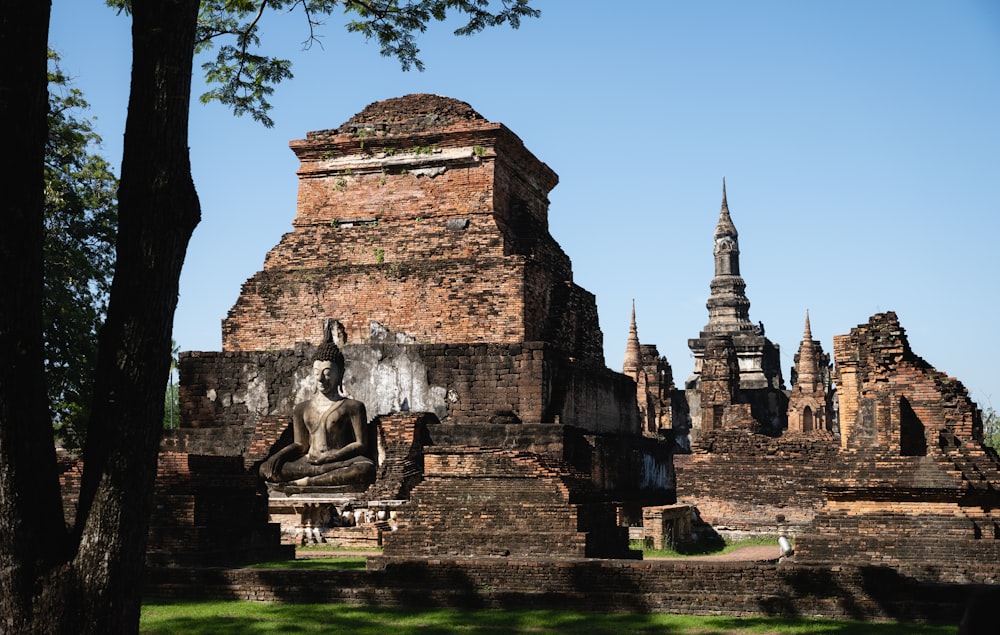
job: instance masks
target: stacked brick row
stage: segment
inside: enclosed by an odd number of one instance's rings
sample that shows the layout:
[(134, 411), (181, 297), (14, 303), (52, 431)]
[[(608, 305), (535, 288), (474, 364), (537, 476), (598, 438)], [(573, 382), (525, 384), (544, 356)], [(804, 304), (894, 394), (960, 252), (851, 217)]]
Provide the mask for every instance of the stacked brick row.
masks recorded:
[(882, 502), (873, 508), (860, 502), (835, 502), (818, 517), (813, 531), (796, 542), (796, 558), (801, 561), (829, 563), (858, 563), (865, 562), (891, 567), (909, 576), (935, 582), (1000, 584), (1000, 516), (995, 512), (965, 509), (953, 504), (922, 504), (916, 507), (899, 502)]
[(829, 503), (817, 516), (810, 530), (796, 541), (796, 557), (800, 560), (814, 562), (860, 563), (873, 562), (893, 567), (915, 577), (946, 582), (1000, 582), (1000, 517), (997, 485), (1000, 481), (1000, 464), (978, 445), (963, 443), (953, 435), (944, 432), (940, 438), (941, 443), (932, 445), (927, 456), (913, 457), (878, 449), (846, 452), (824, 486)]
[(408, 499), (411, 490), (422, 480), (424, 467), (423, 452), (424, 446), (429, 442), (427, 426), (435, 421), (433, 416), (426, 413), (400, 413), (395, 415), (381, 416), (377, 421), (379, 465), (375, 483), (369, 487), (365, 497), (369, 500), (393, 500)]
[(723, 430), (707, 431), (692, 448), (693, 454), (674, 456), (678, 487), (677, 494), (678, 502), (695, 506), (702, 520), (719, 529), (741, 532), (794, 535), (803, 532), (825, 501), (822, 484), (834, 468), (838, 453), (837, 440), (829, 433), (819, 432), (775, 438), (745, 430)]
[(883, 620), (958, 623), (970, 598), (989, 587), (967, 584), (944, 585), (922, 582), (880, 566), (850, 566), (821, 567), (781, 563), (703, 563), (676, 561), (649, 561), (488, 558), (370, 558), (370, 571), (234, 570), (153, 570), (147, 584), (147, 597), (215, 599), (305, 603), (345, 603), (374, 606), (449, 607), (511, 609), (523, 608), (576, 610), (586, 612), (646, 613), (651, 612), (735, 616), (809, 616), (870, 621)]
[[(245, 472), (242, 458), (238, 456), (210, 456), (160, 451), (150, 524), (146, 560), (150, 566), (205, 566), (228, 565), (294, 557), (294, 551), (279, 545), (279, 526), (268, 522), (267, 503), (258, 476)], [(60, 479), (66, 524), (74, 523), (83, 465), (80, 460), (60, 457)]]
[(425, 450), (424, 479), (411, 493), (411, 506), (406, 512), (407, 523), (396, 531), (383, 537), (383, 553), (390, 557), (417, 554), (432, 556), (527, 556), (604, 557), (629, 555), (625, 530), (616, 526), (614, 507), (606, 504), (577, 502), (590, 487), (585, 477), (553, 458), (519, 451), (465, 447), (432, 447)]
[(151, 516), (147, 562), (153, 565), (195, 565), (202, 566), (292, 558), (294, 553), (279, 544), (279, 526), (268, 522), (267, 503), (258, 478), (244, 471), (241, 457), (204, 456), (161, 452), (154, 494), (154, 508)]

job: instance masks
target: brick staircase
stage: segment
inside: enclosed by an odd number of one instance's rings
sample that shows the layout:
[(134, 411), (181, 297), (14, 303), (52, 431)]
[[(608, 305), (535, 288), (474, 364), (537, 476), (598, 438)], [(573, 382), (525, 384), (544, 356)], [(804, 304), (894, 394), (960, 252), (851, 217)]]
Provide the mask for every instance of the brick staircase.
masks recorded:
[(816, 517), (809, 531), (798, 537), (795, 547), (796, 561), (831, 563), (873, 563), (888, 566), (917, 578), (948, 582), (1000, 583), (1000, 503), (998, 461), (978, 444), (965, 443), (948, 430), (941, 430), (938, 444), (929, 447), (927, 457), (902, 456), (886, 450), (871, 449), (852, 452), (832, 474), (824, 488), (830, 500)]
[(637, 557), (638, 553), (628, 551), (627, 529), (618, 526), (615, 506), (596, 497), (588, 478), (555, 458), (530, 452), (457, 446), (445, 447), (426, 448), (424, 481), (413, 489), (404, 525), (383, 537), (383, 555), (388, 556), (505, 556), (590, 557)]

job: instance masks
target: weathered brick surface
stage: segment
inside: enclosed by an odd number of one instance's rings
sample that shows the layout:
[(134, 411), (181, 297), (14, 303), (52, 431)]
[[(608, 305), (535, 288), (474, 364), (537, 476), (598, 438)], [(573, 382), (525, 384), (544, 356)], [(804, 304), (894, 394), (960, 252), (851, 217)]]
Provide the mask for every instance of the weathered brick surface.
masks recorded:
[[(615, 483), (643, 484), (643, 473), (630, 473), (628, 463), (615, 452), (615, 439), (579, 437), (571, 433), (562, 439), (563, 453), (543, 453), (489, 446), (431, 446), (424, 449), (424, 479), (411, 493), (411, 504), (405, 512), (406, 523), (397, 531), (384, 536), (385, 553), (395, 555), (475, 556), (484, 555), (623, 557), (629, 555), (626, 529), (618, 526), (614, 500)], [(670, 502), (669, 492), (661, 482), (657, 489), (654, 475), (645, 475), (649, 483), (645, 495), (653, 500)], [(580, 470), (559, 455), (575, 454), (587, 463)], [(634, 499), (643, 493), (641, 486), (624, 493)], [(501, 426), (517, 436), (519, 426)], [(437, 431), (432, 425), (428, 433), (433, 440)], [(476, 431), (495, 426), (477, 426)]]
[[(501, 124), (487, 122), (466, 104), (437, 96), (413, 95), (373, 104), (339, 129), (315, 132), (291, 144), (300, 160), (298, 208), (292, 231), (266, 256), (264, 269), (245, 283), (238, 300), (223, 323), (223, 348), (228, 351), (290, 349), (298, 342), (321, 340), (322, 318), (335, 318), (345, 326), (349, 343), (366, 342), (371, 319), (419, 341), (508, 344), (542, 340), (584, 363), (603, 367), (603, 341), (593, 295), (574, 284), (569, 259), (548, 232), (547, 197), (558, 177), (526, 149), (520, 139)], [(400, 126), (400, 120), (420, 120), (420, 124)], [(469, 115), (440, 116), (438, 110)]]
[(423, 452), (425, 445), (429, 444), (428, 426), (436, 422), (436, 418), (427, 413), (401, 413), (393, 415), (381, 416), (376, 421), (378, 444), (379, 464), (376, 481), (367, 491), (366, 498), (370, 500), (391, 500), (408, 499), (411, 490), (423, 479), (424, 467), (424, 459)]
[(57, 467), (59, 474), (60, 488), (63, 505), (64, 518), (67, 526), (72, 526), (75, 520), (81, 480), (82, 476), (83, 464), (81, 460), (68, 456), (59, 456), (57, 462)]
[[(511, 344), (379, 344), (347, 345), (342, 348), (347, 360), (346, 389), (367, 404), (369, 418), (392, 412), (380, 412), (364, 392), (373, 389), (367, 377), (353, 374), (363, 358), (389, 358), (392, 349), (407, 349), (407, 356), (418, 361), (426, 382), (450, 396), (439, 404), (436, 414), (443, 421), (471, 423), (524, 422), (566, 423), (596, 432), (638, 433), (639, 426), (634, 384), (623, 375), (570, 361), (556, 348), (540, 341)], [(226, 433), (179, 432), (173, 441), (178, 450), (198, 451), (197, 442), (214, 445), (213, 439), (224, 441), (227, 448), (221, 454), (245, 454), (251, 445), (258, 421), (289, 415), (311, 371), (311, 346), (299, 345), (294, 349), (269, 352), (184, 352), (180, 359), (180, 407), (182, 428), (234, 428)]]
[(266, 497), (257, 476), (244, 472), (241, 457), (204, 456), (163, 452), (159, 458), (146, 559), (149, 564), (185, 564), (192, 565), (231, 564), (289, 557), (292, 551), (280, 545), (278, 525), (268, 522)]
[(678, 501), (696, 507), (702, 520), (721, 530), (743, 532), (793, 535), (803, 532), (826, 500), (822, 485), (832, 469), (838, 454), (837, 440), (828, 433), (790, 434), (777, 438), (754, 433), (749, 430), (723, 429), (704, 433), (689, 455), (676, 455), (674, 459), (678, 488)]
[[(149, 565), (181, 565), (190, 566), (227, 565), (293, 557), (294, 552), (280, 545), (277, 525), (268, 522), (267, 503), (260, 479), (244, 470), (242, 458), (238, 456), (209, 456), (163, 451), (159, 454), (147, 549), (146, 560)], [(60, 475), (67, 524), (73, 522), (78, 499), (82, 462), (65, 458), (59, 462), (65, 468)]]
[(1000, 462), (995, 453), (982, 447), (979, 413), (962, 384), (938, 371), (913, 353), (895, 313), (878, 314), (846, 335), (834, 338), (834, 353), (840, 389), (842, 450), (823, 487), (829, 502), (816, 517), (812, 528), (795, 543), (798, 558), (825, 562), (878, 563), (945, 581), (979, 580), (992, 576), (1000, 555)]
[(785, 563), (702, 563), (673, 561), (579, 560), (496, 558), (370, 558), (368, 572), (228, 569), (159, 569), (148, 572), (146, 597), (325, 603), (334, 602), (380, 606), (566, 609), (601, 612), (650, 612), (742, 616), (818, 616), (841, 619), (923, 621), (957, 623), (968, 600), (975, 592), (995, 588), (991, 585), (932, 583), (879, 566), (810, 566)]
[(926, 453), (926, 445), (933, 442), (938, 428), (944, 428), (966, 440), (982, 440), (982, 424), (980, 416), (965, 387), (960, 381), (937, 370), (913, 353), (895, 312), (874, 315), (869, 322), (852, 329), (851, 334), (834, 336), (834, 357), (840, 407), (840, 423), (843, 447), (875, 446), (894, 449), (904, 453)]
[(390, 555), (541, 555), (552, 553), (579, 556), (586, 556), (587, 536), (579, 531), (577, 507), (570, 502), (571, 490), (586, 488), (586, 478), (566, 468), (562, 470), (544, 464), (540, 456), (522, 452), (473, 448), (435, 448), (425, 449), (423, 482), (413, 490), (407, 523), (397, 531), (384, 537), (384, 552)]

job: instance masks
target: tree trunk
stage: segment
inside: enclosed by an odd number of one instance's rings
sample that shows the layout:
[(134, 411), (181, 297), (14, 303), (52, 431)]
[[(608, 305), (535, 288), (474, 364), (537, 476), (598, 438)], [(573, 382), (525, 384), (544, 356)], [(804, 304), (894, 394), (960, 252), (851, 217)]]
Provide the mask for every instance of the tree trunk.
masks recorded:
[(163, 395), (170, 364), (172, 323), (177, 302), (180, 272), (191, 235), (200, 218), (200, 208), (191, 175), (188, 144), (188, 121), (195, 31), (199, 0), (133, 0), (133, 68), (119, 192), (117, 258), (107, 319), (100, 335), (94, 406), (84, 451), (84, 470), (76, 529), (82, 540), (73, 563), (78, 577), (88, 633), (121, 633), (137, 631), (145, 549), (163, 417)]
[(163, 414), (163, 393), (170, 361), (171, 333), (181, 267), (190, 237), (201, 215), (191, 176), (187, 141), (193, 50), (199, 0), (133, 0), (133, 68), (119, 195), (119, 225), (116, 269), (106, 323), (102, 330), (91, 420), (84, 452), (85, 470), (74, 531), (70, 536), (63, 521), (51, 425), (45, 398), (41, 310), (42, 284), (43, 160), (47, 130), (46, 53), (50, 0), (1, 0), (0, 5), (0, 49), (6, 69), (0, 75), (0, 117), (6, 151), (15, 160), (0, 173), (5, 225), (0, 233), (0, 269), (6, 273), (0, 316), (0, 633), (137, 633), (146, 540)]
[(0, 56), (4, 61), (4, 71), (0, 75), (0, 130), (8, 163), (0, 173), (3, 227), (0, 231), (0, 268), (4, 273), (3, 297), (0, 301), (0, 503), (0, 632), (26, 632), (40, 611), (33, 599), (38, 581), (46, 579), (67, 555), (67, 538), (60, 501), (51, 423), (48, 415), (43, 364), (42, 317), (42, 247), (44, 208), (44, 152), (47, 135), (47, 45), (50, 4), (48, 0), (5, 0), (0, 6)]

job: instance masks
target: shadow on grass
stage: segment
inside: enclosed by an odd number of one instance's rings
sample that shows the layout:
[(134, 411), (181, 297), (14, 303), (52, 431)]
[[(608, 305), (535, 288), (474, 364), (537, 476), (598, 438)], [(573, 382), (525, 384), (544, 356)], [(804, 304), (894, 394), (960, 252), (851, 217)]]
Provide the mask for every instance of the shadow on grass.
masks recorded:
[(353, 635), (436, 633), (584, 633), (592, 634), (655, 633), (670, 635), (717, 635), (737, 633), (769, 633), (851, 635), (942, 635), (955, 632), (953, 627), (906, 624), (880, 624), (801, 619), (703, 617), (656, 614), (599, 614), (551, 610), (499, 610), (415, 609), (391, 607), (366, 607), (341, 604), (267, 604), (238, 602), (188, 603), (148, 603), (144, 605), (140, 632), (146, 635), (161, 635), (179, 633), (198, 635), (293, 633), (330, 633), (349, 632)]
[(333, 633), (348, 632), (354, 635), (384, 635), (387, 631), (397, 635), (415, 633), (608, 633), (686, 633), (662, 624), (652, 624), (648, 615), (602, 615), (584, 614), (567, 611), (540, 611), (430, 609), (426, 610), (390, 607), (361, 607), (345, 605), (290, 605), (233, 603), (214, 603), (148, 604), (144, 606), (140, 632), (147, 635), (162, 635), (177, 633), (193, 635), (219, 635), (237, 633), (252, 635), (271, 633)]

